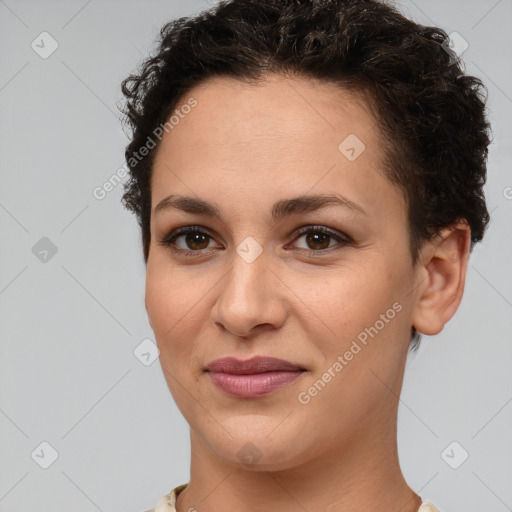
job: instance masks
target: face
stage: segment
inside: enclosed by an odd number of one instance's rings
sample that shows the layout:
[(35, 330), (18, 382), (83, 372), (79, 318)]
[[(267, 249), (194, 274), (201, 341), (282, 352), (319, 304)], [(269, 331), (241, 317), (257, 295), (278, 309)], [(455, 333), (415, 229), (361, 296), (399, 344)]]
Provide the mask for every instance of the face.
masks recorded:
[[(261, 457), (256, 469), (287, 469), (324, 454), (345, 452), (348, 445), (375, 436), (375, 429), (392, 423), (410, 337), (416, 275), (411, 260), (405, 202), (401, 191), (383, 176), (384, 155), (379, 130), (363, 98), (329, 84), (271, 75), (255, 86), (219, 77), (188, 92), (181, 105), (193, 98), (198, 103), (163, 137), (154, 163), (152, 181), (151, 243), (147, 265), (146, 307), (160, 352), (160, 360), (170, 391), (194, 433), (209, 453), (235, 464), (242, 464), (241, 454), (256, 447)], [(273, 357), (293, 363), (303, 371), (275, 373), (276, 388), (256, 377), (226, 379), (204, 368), (219, 358), (232, 357), (245, 361), (256, 356)], [(251, 385), (252, 394), (240, 396), (216, 385), (217, 380), (246, 391)], [(191, 234), (177, 232), (186, 226), (194, 230)], [(217, 210), (217, 217), (203, 203)]]

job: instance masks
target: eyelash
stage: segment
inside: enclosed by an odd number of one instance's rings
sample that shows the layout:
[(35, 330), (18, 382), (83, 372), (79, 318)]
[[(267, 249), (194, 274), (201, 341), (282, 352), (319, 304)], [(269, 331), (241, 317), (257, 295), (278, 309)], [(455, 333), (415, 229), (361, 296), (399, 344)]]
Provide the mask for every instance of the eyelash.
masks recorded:
[[(203, 256), (208, 249), (198, 250), (194, 251), (175, 247), (174, 240), (180, 236), (192, 233), (204, 234), (213, 239), (213, 237), (209, 234), (207, 229), (200, 226), (187, 226), (173, 231), (162, 239), (158, 241), (159, 245), (163, 246), (169, 249), (173, 252), (181, 255), (193, 257)], [(340, 247), (335, 246), (317, 250), (309, 249), (300, 249), (298, 250), (308, 252), (312, 255), (324, 254), (333, 250), (339, 250), (345, 246), (352, 245), (353, 241), (349, 236), (337, 232), (322, 226), (306, 226), (299, 229), (295, 234), (294, 242), (298, 238), (306, 234), (313, 233), (321, 233), (329, 236), (335, 239)]]

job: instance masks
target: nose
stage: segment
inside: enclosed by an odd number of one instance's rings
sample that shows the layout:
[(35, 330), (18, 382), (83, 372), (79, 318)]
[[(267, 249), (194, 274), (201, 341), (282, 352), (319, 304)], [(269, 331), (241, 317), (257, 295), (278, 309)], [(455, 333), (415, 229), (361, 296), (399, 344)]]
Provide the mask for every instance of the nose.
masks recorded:
[(211, 313), (211, 319), (218, 328), (226, 331), (238, 337), (251, 337), (263, 331), (277, 329), (283, 325), (287, 317), (286, 298), (286, 288), (274, 270), (268, 266), (268, 259), (263, 251), (255, 261), (247, 262), (236, 251), (233, 255), (232, 266), (219, 284), (217, 299)]

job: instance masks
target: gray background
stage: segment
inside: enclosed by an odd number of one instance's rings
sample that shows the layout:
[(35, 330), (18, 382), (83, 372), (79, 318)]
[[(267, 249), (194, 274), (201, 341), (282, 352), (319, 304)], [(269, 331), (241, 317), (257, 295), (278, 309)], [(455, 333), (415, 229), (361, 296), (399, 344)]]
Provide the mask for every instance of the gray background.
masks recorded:
[[(122, 166), (126, 139), (119, 121), (120, 83), (152, 48), (157, 32), (166, 20), (198, 12), (209, 5), (203, 1), (28, 1), (0, 0), (0, 36), (2, 47), (0, 73), (0, 229), (0, 511), (136, 511), (156, 505), (163, 494), (189, 479), (189, 429), (169, 394), (158, 360), (147, 367), (132, 353), (142, 340), (153, 337), (144, 309), (144, 269), (139, 230), (134, 217), (120, 206), (121, 184), (100, 201), (91, 194)], [(424, 338), (418, 355), (409, 359), (399, 413), (399, 453), (404, 473), (411, 487), (445, 511), (512, 511), (512, 382), (511, 378), (512, 278), (512, 173), (512, 83), (511, 52), (512, 0), (404, 1), (398, 4), (405, 14), (422, 23), (460, 33), (470, 45), (463, 55), (468, 73), (481, 77), (488, 87), (490, 116), (494, 131), (486, 193), (492, 220), (484, 242), (471, 255), (465, 294), (459, 310), (440, 335)], [(30, 47), (43, 30), (49, 32), (60, 46), (45, 60)], [(41, 262), (44, 239), (49, 238), (58, 251)], [(51, 449), (39, 446), (44, 440), (58, 452), (58, 458), (45, 470), (39, 465), (51, 462)], [(455, 469), (462, 459), (462, 449), (468, 452), (469, 458)]]

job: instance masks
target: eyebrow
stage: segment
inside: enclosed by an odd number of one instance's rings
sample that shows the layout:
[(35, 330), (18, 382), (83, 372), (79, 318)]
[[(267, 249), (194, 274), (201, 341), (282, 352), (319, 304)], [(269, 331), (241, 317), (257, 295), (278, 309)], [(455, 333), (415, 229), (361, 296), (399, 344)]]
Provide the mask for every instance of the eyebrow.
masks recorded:
[[(271, 209), (271, 218), (273, 222), (277, 222), (286, 217), (294, 214), (307, 213), (313, 212), (328, 206), (333, 205), (344, 207), (368, 216), (365, 210), (358, 204), (339, 194), (332, 195), (303, 195), (288, 199), (283, 199), (276, 202)], [(170, 195), (159, 202), (155, 207), (154, 214), (166, 210), (170, 208), (180, 210), (192, 214), (204, 215), (222, 220), (219, 208), (214, 204), (198, 198), (194, 197), (178, 195)]]

